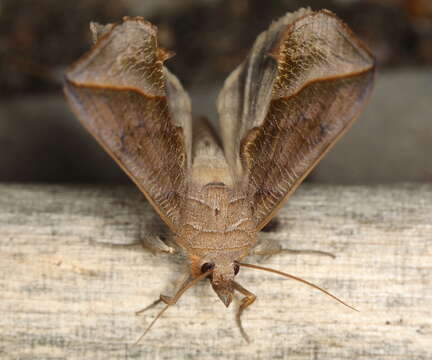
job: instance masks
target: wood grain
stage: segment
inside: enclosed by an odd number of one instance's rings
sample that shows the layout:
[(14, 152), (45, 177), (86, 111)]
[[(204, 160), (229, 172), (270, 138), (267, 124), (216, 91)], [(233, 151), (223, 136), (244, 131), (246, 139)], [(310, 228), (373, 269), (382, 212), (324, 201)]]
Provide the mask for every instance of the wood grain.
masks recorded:
[(416, 184), (350, 187), (303, 185), (279, 214), (279, 227), (261, 236), (279, 240), (288, 248), (304, 248), (330, 251), (337, 255), (336, 259), (304, 255), (277, 255), (261, 263), (303, 277), (329, 290), (359, 309), (360, 313), (353, 312), (314, 290), (292, 281), (249, 269), (242, 269), (238, 279), (246, 287), (258, 295), (258, 299), (244, 315), (244, 325), (254, 342), (248, 344), (242, 339), (234, 322), (235, 303), (227, 310), (205, 282), (188, 292), (162, 319), (139, 345), (133, 345), (156, 311), (138, 317), (133, 313), (158, 298), (159, 293), (171, 294), (182, 275), (184, 267), (178, 260), (167, 255), (151, 255), (135, 243), (146, 234), (160, 232), (160, 221), (136, 189), (126, 187), (34, 185), (4, 184), (0, 186), (0, 296), (0, 359), (261, 359), (265, 358), (296, 359), (430, 359), (432, 352), (432, 184)]

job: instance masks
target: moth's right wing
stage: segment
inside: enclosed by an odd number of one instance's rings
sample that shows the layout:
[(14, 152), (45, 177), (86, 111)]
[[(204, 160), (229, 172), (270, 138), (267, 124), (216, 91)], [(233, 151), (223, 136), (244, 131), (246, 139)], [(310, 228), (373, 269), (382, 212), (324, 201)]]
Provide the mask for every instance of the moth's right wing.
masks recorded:
[(225, 154), (235, 179), (246, 188), (253, 202), (257, 229), (261, 229), (274, 215), (277, 210), (336, 141), (349, 127), (361, 111), (372, 88), (374, 73), (374, 60), (369, 52), (341, 20), (328, 11), (314, 12), (306, 8), (294, 13), (288, 14), (276, 22), (265, 32), (258, 37), (247, 59), (229, 76), (218, 98), (218, 108)]
[(168, 226), (175, 232), (178, 224), (180, 203), (191, 156), (191, 106), (189, 98), (176, 77), (163, 66), (163, 62), (170, 54), (157, 46), (157, 28), (140, 18), (125, 18), (122, 24), (92, 25), (93, 36), (96, 43), (90, 52), (67, 71), (64, 88), (66, 96), (74, 112), (88, 130), (138, 186)]

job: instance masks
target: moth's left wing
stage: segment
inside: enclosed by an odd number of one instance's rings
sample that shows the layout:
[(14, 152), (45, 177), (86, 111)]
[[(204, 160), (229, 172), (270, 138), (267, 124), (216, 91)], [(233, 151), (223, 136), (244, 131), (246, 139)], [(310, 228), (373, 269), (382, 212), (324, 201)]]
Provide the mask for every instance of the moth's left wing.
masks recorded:
[(170, 54), (157, 46), (157, 28), (140, 18), (125, 18), (122, 24), (92, 25), (95, 44), (91, 51), (67, 71), (64, 90), (70, 105), (81, 122), (138, 186), (167, 225), (175, 232), (179, 224), (180, 207), (191, 156), (191, 107), (189, 98), (178, 80), (163, 66), (163, 62)]
[(328, 11), (314, 12), (306, 8), (295, 13), (289, 14), (279, 20), (258, 37), (249, 56), (227, 79), (218, 99), (218, 107), (225, 155), (235, 179), (247, 189), (254, 202), (257, 229), (261, 229), (272, 217), (277, 210), (336, 141), (348, 128), (359, 114), (372, 88), (374, 69), (374, 58), (342, 21)]

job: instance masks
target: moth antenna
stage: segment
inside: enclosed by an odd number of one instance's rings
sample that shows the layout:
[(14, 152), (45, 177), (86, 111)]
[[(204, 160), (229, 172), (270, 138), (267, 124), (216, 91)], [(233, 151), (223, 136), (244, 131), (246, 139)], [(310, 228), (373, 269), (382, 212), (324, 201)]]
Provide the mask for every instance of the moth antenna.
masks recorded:
[(166, 306), (162, 309), (148, 326), (143, 333), (138, 339), (135, 343), (135, 345), (139, 343), (145, 336), (150, 330), (155, 323), (166, 311), (170, 306), (175, 305), (182, 295), (189, 289), (199, 282), (199, 281), (204, 279), (214, 271), (211, 269), (192, 280), (186, 282), (177, 292), (174, 297), (170, 297), (161, 295), (159, 300), (156, 301), (148, 307), (143, 310), (138, 312), (140, 313), (144, 311), (162, 301), (166, 303)]
[(241, 266), (256, 269), (274, 273), (285, 277), (290, 278), (305, 284), (318, 290), (339, 302), (340, 303), (353, 310), (359, 312), (359, 310), (358, 310), (352, 306), (351, 306), (340, 299), (334, 295), (322, 288), (314, 284), (296, 276), (277, 270), (271, 268), (263, 267), (258, 265), (243, 263), (238, 262), (237, 264)]
[(157, 315), (145, 330), (135, 343), (136, 346), (145, 336), (150, 330), (154, 324), (163, 314), (169, 307), (172, 304), (166, 304), (166, 305)]

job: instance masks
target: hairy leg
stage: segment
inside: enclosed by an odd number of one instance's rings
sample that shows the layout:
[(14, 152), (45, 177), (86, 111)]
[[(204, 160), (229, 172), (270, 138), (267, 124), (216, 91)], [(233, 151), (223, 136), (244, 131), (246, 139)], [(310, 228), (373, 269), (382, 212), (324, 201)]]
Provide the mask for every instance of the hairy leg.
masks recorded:
[(141, 243), (144, 249), (148, 250), (154, 254), (159, 253), (163, 253), (176, 254), (177, 250), (173, 247), (169, 246), (158, 236), (147, 236), (143, 238), (142, 237)]
[(260, 239), (257, 245), (253, 249), (251, 253), (253, 255), (263, 256), (268, 258), (274, 255), (285, 253), (292, 254), (305, 254), (312, 255), (327, 256), (335, 259), (335, 255), (331, 253), (318, 250), (304, 249), (284, 249), (277, 241), (269, 239)]

